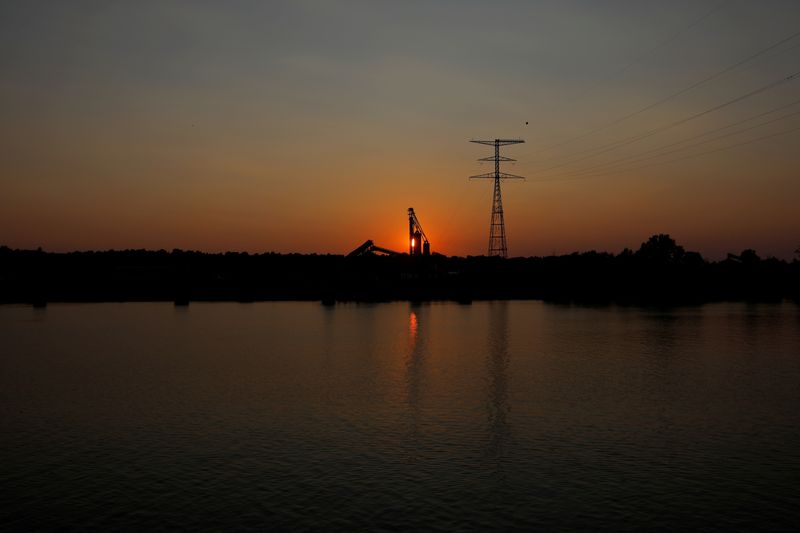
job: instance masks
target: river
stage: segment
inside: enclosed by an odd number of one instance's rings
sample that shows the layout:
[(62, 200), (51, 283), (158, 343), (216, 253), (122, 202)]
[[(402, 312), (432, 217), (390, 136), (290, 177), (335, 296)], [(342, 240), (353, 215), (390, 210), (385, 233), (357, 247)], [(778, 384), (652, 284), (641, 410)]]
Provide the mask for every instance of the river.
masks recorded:
[(238, 529), (349, 530), (670, 529), (793, 529), (800, 521), (800, 308), (794, 304), (754, 305), (731, 303), (672, 308), (574, 307), (531, 301), (495, 301), (460, 305), (453, 303), (320, 304), (307, 302), (195, 303), (183, 308), (163, 303), (53, 304), (45, 309), (0, 305), (0, 477), (0, 529)]

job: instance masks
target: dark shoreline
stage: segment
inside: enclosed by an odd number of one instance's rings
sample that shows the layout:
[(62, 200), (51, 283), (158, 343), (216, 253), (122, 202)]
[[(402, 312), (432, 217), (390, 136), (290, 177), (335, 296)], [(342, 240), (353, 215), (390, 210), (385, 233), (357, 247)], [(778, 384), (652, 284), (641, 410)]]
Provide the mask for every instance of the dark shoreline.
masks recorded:
[(44, 306), (47, 302), (202, 301), (236, 301), (241, 302), (293, 300), (334, 302), (421, 301), (447, 300), (467, 303), (474, 300), (527, 299), (566, 303), (638, 305), (695, 304), (718, 301), (779, 302), (785, 300), (800, 301), (800, 260), (761, 259), (751, 249), (717, 262), (706, 261), (698, 253), (686, 252), (666, 235), (653, 237), (637, 251), (626, 250), (618, 254), (589, 252), (558, 256), (521, 258), (420, 256), (407, 255), (346, 257), (342, 255), (262, 254), (234, 253), (214, 254), (176, 250), (171, 252), (138, 250), (58, 253), (0, 248), (0, 303), (24, 303)]

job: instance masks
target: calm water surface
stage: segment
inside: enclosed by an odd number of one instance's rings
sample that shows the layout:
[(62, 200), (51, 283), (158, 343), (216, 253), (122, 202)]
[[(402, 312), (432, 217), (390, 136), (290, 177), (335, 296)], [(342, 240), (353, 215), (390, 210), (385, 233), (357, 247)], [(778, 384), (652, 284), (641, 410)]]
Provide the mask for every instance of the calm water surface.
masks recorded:
[(523, 302), (412, 305), (404, 303), (323, 307), (318, 303), (194, 304), (184, 309), (161, 303), (49, 305), (45, 310), (0, 305), (0, 529), (248, 529), (283, 528), (497, 530), (541, 528), (574, 529), (788, 529), (800, 525), (800, 314), (796, 305), (719, 304), (677, 309), (580, 308)]

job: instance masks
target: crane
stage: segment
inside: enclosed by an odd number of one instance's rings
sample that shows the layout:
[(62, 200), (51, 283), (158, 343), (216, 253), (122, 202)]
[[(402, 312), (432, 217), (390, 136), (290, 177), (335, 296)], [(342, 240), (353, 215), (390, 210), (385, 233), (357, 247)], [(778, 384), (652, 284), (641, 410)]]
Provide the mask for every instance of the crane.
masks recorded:
[[(418, 255), (430, 256), (430, 244), (414, 212), (414, 208), (408, 208), (409, 226), (409, 253), (411, 256)], [(361, 245), (349, 253), (346, 257), (356, 257), (375, 254), (388, 255), (398, 255), (401, 253), (378, 246), (371, 240), (367, 240)]]
[(409, 227), (409, 251), (410, 255), (430, 255), (430, 244), (416, 216), (413, 207), (408, 207)]

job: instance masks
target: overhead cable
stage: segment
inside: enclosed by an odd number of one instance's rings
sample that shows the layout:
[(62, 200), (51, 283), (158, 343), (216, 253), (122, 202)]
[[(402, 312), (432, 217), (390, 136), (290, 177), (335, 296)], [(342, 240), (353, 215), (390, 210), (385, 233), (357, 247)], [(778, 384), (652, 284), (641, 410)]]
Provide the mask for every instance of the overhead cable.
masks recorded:
[(542, 148), (539, 152), (562, 146), (575, 141), (595, 134), (616, 125), (665, 103), (675, 98), (714, 80), (728, 73), (774, 49), (800, 36), (800, 31), (787, 36), (743, 59), (700, 80), (663, 98), (594, 129), (584, 133)]

